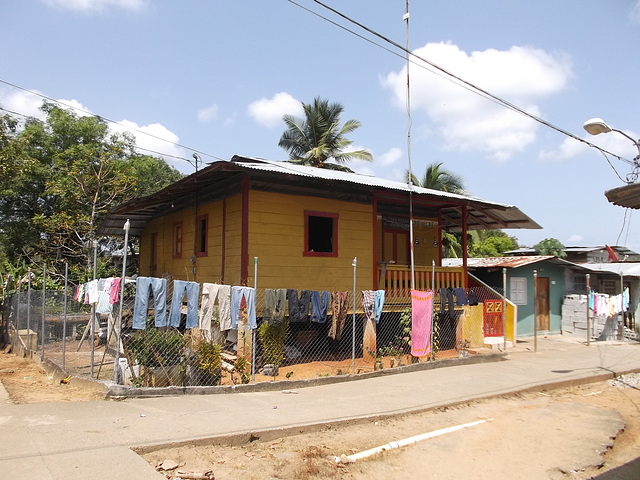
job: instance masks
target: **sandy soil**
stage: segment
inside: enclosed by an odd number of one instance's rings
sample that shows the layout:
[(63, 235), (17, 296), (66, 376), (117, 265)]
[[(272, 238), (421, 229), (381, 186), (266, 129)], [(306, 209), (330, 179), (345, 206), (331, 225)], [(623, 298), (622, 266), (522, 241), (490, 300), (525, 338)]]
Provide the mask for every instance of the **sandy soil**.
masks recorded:
[(72, 378), (68, 384), (61, 384), (59, 380), (57, 382), (50, 376), (34, 361), (30, 359), (19, 357), (13, 354), (0, 352), (0, 380), (7, 391), (13, 403), (20, 404), (98, 400), (105, 396), (75, 386)]
[[(574, 388), (475, 402), (451, 408), (381, 421), (371, 421), (341, 428), (328, 427), (320, 431), (264, 441), (257, 439), (249, 444), (192, 446), (161, 450), (145, 454), (144, 458), (170, 478), (188, 478), (183, 474), (213, 472), (218, 480), (235, 478), (262, 479), (296, 478), (301, 479), (337, 478), (344, 479), (393, 478), (482, 479), (586, 479), (635, 459), (640, 451), (640, 391), (636, 388), (621, 388), (604, 382)], [(409, 446), (392, 450), (349, 464), (336, 463), (335, 457), (349, 455), (423, 433), (481, 420), (489, 421)], [(163, 466), (175, 466), (172, 470), (163, 471)]]
[[(560, 479), (587, 479), (635, 459), (640, 453), (640, 390), (637, 385), (626, 387), (603, 382), (571, 388), (475, 402), (450, 408), (374, 422), (368, 421), (344, 427), (328, 426), (319, 431), (263, 441), (258, 438), (248, 444), (192, 446), (154, 451), (143, 455), (150, 464), (159, 468), (163, 465), (176, 467), (163, 472), (168, 479), (189, 478), (189, 474), (213, 472), (218, 480), (230, 478), (265, 479), (290, 478), (310, 479), (329, 478), (352, 479), (385, 478), (427, 478), (450, 479), (466, 478), (489, 479), (543, 478)], [(96, 395), (69, 384), (56, 383), (33, 361), (0, 352), (0, 378), (14, 403), (32, 403), (95, 400)], [(406, 447), (396, 449), (350, 464), (336, 463), (335, 457), (351, 454), (423, 433), (470, 422), (490, 419), (483, 423)]]

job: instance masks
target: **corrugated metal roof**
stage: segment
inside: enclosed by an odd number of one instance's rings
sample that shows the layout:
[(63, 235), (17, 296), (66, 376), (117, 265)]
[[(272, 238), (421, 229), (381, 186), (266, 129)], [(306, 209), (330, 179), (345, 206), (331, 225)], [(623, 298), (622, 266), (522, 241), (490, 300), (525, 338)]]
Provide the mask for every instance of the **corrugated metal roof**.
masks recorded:
[[(467, 259), (467, 266), (471, 268), (516, 268), (544, 261), (549, 261), (553, 263), (570, 266), (579, 270), (588, 270), (583, 264), (575, 264), (551, 255), (532, 255), (530, 256), (500, 257), (470, 258)], [(448, 258), (442, 260), (444, 266), (457, 267), (462, 266), (462, 259), (452, 259)]]
[(580, 264), (585, 268), (596, 273), (609, 273), (617, 275), (640, 277), (640, 263), (632, 262), (609, 262), (607, 263)]
[[(243, 174), (249, 174), (250, 182), (261, 188), (271, 189), (276, 185), (282, 192), (304, 189), (306, 194), (356, 196), (362, 201), (373, 198), (373, 191), (393, 191), (407, 199), (410, 190), (417, 202), (423, 201), (433, 209), (440, 209), (444, 227), (449, 231), (461, 231), (462, 223), (461, 206), (467, 206), (467, 229), (518, 229), (522, 228), (535, 229), (542, 227), (514, 206), (480, 199), (476, 197), (456, 194), (412, 186), (405, 183), (366, 175), (298, 165), (287, 162), (276, 162), (258, 158), (234, 156), (231, 161), (214, 162), (205, 168), (180, 180), (149, 196), (134, 199), (111, 210), (98, 229), (98, 235), (122, 236), (124, 222), (129, 218), (131, 223), (130, 235), (139, 236), (147, 223), (153, 218), (163, 214), (175, 204), (177, 208), (187, 208), (194, 194), (203, 190), (218, 191), (227, 188)], [(292, 175), (301, 178), (296, 183), (291, 180)]]
[[(232, 160), (236, 163), (255, 170), (283, 173), (335, 181), (342, 181), (356, 184), (400, 191), (409, 193), (409, 191), (419, 194), (427, 194), (445, 198), (449, 198), (463, 200), (474, 199), (480, 201), (484, 201), (476, 197), (456, 194), (414, 186), (410, 189), (408, 183), (400, 182), (363, 174), (347, 172), (325, 168), (321, 168), (299, 165), (287, 162), (277, 162), (251, 157), (236, 157)], [(507, 207), (511, 206), (490, 202), (486, 202)]]
[(636, 183), (633, 183), (605, 191), (605, 195), (610, 202), (616, 205), (629, 208), (640, 209), (640, 184)]

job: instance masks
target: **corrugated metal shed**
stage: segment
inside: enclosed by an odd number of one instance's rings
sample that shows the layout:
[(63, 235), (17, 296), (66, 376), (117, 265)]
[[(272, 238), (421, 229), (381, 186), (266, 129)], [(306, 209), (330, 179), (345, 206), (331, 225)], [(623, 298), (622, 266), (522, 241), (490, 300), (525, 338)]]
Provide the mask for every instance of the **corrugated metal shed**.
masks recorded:
[(187, 208), (192, 202), (197, 192), (199, 202), (210, 201), (228, 194), (239, 193), (242, 177), (249, 176), (250, 188), (302, 195), (311, 195), (364, 203), (372, 203), (375, 191), (380, 195), (395, 195), (395, 202), (387, 202), (388, 213), (409, 212), (400, 204), (408, 202), (410, 191), (414, 202), (416, 216), (436, 216), (440, 213), (445, 231), (462, 231), (462, 206), (466, 206), (468, 229), (540, 229), (540, 225), (514, 206), (482, 200), (476, 197), (460, 195), (417, 187), (410, 187), (405, 183), (370, 176), (327, 169), (302, 166), (286, 162), (276, 162), (250, 157), (234, 156), (231, 161), (214, 162), (207, 167), (149, 196), (131, 200), (110, 211), (97, 231), (101, 235), (123, 236), (123, 224), (128, 218), (131, 224), (130, 235), (139, 236), (147, 223), (152, 219), (165, 213), (171, 208)]

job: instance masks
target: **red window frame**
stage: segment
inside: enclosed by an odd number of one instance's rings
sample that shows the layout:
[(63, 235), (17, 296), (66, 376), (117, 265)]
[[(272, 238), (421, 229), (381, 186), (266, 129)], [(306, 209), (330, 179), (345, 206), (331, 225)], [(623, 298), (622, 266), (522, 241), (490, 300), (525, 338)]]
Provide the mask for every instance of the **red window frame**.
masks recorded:
[(173, 228), (173, 258), (181, 258), (183, 250), (183, 226), (182, 222), (175, 222)]
[[(338, 226), (339, 214), (335, 213), (316, 211), (304, 211), (304, 247), (303, 256), (320, 257), (338, 257)], [(310, 217), (315, 217), (332, 218), (332, 252), (317, 252), (309, 250), (309, 229)]]

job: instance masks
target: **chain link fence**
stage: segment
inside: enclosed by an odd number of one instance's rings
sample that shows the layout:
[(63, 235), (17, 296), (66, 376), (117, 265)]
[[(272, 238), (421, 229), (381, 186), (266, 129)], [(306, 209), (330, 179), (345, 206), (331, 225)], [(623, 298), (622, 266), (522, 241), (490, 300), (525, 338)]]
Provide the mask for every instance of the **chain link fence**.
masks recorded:
[[(26, 286), (3, 302), (3, 321), (15, 348), (54, 362), (70, 375), (91, 377), (100, 380), (112, 380), (120, 384), (149, 387), (219, 385), (310, 379), (331, 376), (357, 374), (422, 362), (479, 355), (487, 337), (503, 335), (502, 299), (498, 293), (480, 284), (466, 289), (443, 289), (433, 292), (428, 331), (417, 332), (426, 336), (429, 348), (423, 356), (412, 356), (412, 341), (419, 326), (414, 322), (410, 292), (406, 292), (406, 299), (383, 303), (380, 292), (319, 292), (291, 289), (268, 290), (189, 282), (167, 278), (140, 277), (119, 286), (118, 300), (106, 308), (97, 301), (87, 304), (89, 284), (68, 286), (67, 291), (35, 291)], [(94, 283), (100, 292), (112, 291), (106, 296), (113, 300), (113, 279), (102, 279)]]

